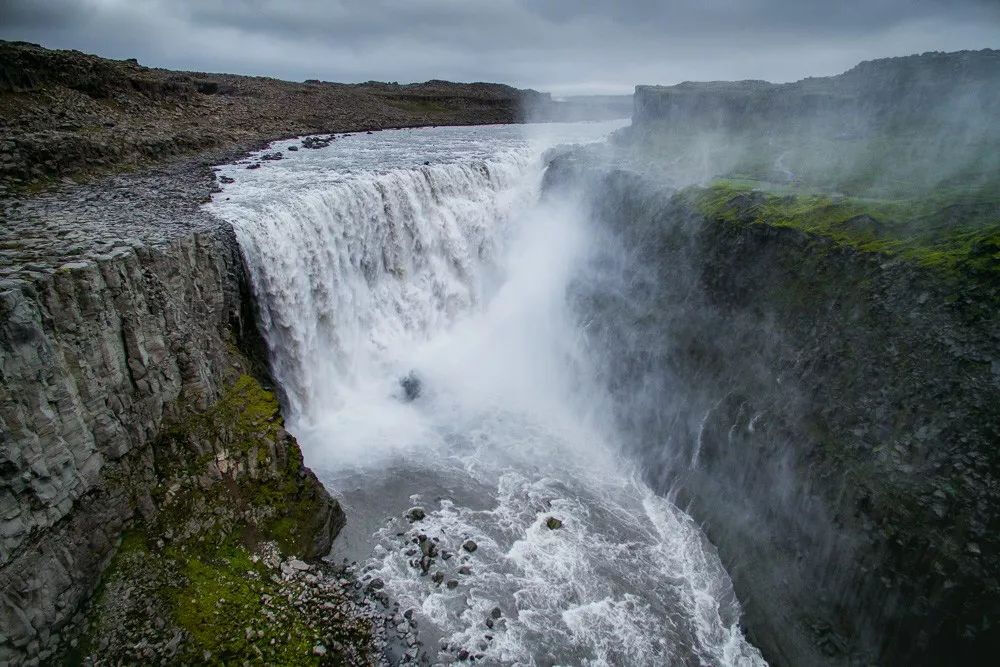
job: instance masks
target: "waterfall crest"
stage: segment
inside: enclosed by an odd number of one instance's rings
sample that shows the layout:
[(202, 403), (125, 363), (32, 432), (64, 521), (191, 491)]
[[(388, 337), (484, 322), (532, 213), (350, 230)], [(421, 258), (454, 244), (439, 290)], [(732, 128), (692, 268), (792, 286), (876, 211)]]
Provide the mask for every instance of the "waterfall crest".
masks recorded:
[[(556, 196), (540, 198), (545, 143), (525, 141), (517, 128), (439, 128), (379, 141), (395, 158), (365, 150), (374, 139), (356, 137), (338, 150), (364, 157), (362, 169), (337, 154), (298, 155), (247, 173), (234, 166), (225, 172), (238, 181), (213, 203), (213, 211), (232, 222), (249, 264), (274, 375), (283, 389), (290, 429), (301, 442), (307, 463), (340, 499), (349, 518), (332, 555), (365, 562), (363, 579), (379, 583), (403, 610), (412, 609), (431, 661), (451, 662), (464, 653), (492, 664), (764, 664), (739, 627), (740, 609), (716, 552), (689, 516), (647, 487), (617, 447), (609, 399), (591, 358), (579, 313), (572, 307), (574, 285), (587, 279), (588, 260), (601, 244), (589, 231), (578, 201)], [(582, 139), (602, 137), (614, 127), (581, 125), (569, 128)], [(445, 159), (425, 165), (428, 152)]]
[(376, 354), (405, 340), (418, 340), (450, 326), (461, 315), (481, 303), (497, 269), (496, 260), (509, 232), (511, 212), (528, 205), (537, 192), (539, 164), (527, 154), (516, 154), (506, 160), (400, 169), (349, 178), (321, 189), (307, 189), (256, 207), (243, 207), (227, 210), (246, 256), (258, 298), (261, 325), (270, 350), (273, 373), (284, 392), (293, 422), (307, 417), (312, 405), (337, 405), (339, 384), (374, 370), (367, 365)]

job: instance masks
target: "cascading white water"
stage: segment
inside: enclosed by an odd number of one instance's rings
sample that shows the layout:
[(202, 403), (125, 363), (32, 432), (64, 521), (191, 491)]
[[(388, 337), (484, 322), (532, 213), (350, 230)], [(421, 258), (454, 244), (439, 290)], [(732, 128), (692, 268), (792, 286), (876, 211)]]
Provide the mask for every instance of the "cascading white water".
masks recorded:
[[(251, 270), (274, 373), (285, 394), (290, 428), (303, 445), (307, 461), (344, 504), (350, 520), (334, 551), (366, 562), (367, 577), (379, 577), (404, 608), (414, 608), (421, 628), (431, 659), (448, 661), (464, 651), (487, 662), (514, 664), (762, 664), (759, 653), (743, 639), (731, 585), (713, 549), (689, 517), (645, 486), (617, 451), (604, 389), (593, 379), (578, 319), (568, 306), (567, 292), (592, 249), (585, 221), (573, 202), (539, 198), (543, 148), (557, 139), (595, 140), (615, 128), (611, 123), (547, 126), (548, 140), (528, 139), (525, 128), (505, 126), (397, 131), (339, 139), (327, 149), (299, 152), (251, 172), (232, 165), (222, 172), (236, 179), (210, 207), (234, 225)], [(418, 534), (435, 541), (439, 555), (426, 572), (419, 565)], [(421, 505), (427, 517), (411, 525), (401, 517), (411, 505)], [(400, 385), (405, 376), (419, 381), (419, 392)], [(479, 547), (471, 554), (460, 546), (470, 538)]]

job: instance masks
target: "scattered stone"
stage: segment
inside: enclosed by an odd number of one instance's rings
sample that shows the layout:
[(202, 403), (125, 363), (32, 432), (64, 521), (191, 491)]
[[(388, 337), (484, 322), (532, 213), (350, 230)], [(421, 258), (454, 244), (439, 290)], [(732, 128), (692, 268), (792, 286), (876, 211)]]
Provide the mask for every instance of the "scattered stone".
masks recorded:
[(261, 163), (252, 163), (248, 165), (247, 164), (246, 169), (251, 170), (259, 169), (261, 165), (259, 164)]
[(478, 547), (477, 543), (470, 539), (463, 543), (462, 547), (466, 552), (472, 553), (476, 551)]
[(411, 523), (419, 521), (425, 518), (426, 514), (424, 508), (417, 506), (419, 507), (414, 507), (408, 510), (406, 514), (406, 517)]
[(473, 572), (472, 571), (471, 567), (467, 565), (463, 565), (458, 569), (458, 573), (462, 575), (469, 575)]
[(452, 579), (446, 583), (447, 588), (452, 589), (456, 588), (459, 584), (458, 580)]
[(546, 526), (551, 530), (555, 530), (561, 528), (563, 524), (561, 520), (551, 516), (546, 519)]
[(307, 137), (301, 140), (302, 148), (313, 149), (327, 148), (334, 139), (333, 135), (328, 137)]

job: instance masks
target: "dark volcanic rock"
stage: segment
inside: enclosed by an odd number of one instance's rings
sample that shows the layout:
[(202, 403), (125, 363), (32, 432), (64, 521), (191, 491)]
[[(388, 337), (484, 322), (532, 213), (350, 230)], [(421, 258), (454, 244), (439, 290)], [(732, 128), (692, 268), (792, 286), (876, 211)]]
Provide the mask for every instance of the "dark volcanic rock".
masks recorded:
[[(709, 219), (689, 200), (635, 174), (558, 158), (549, 169), (548, 188), (581, 182), (596, 219), (624, 245), (630, 271), (625, 292), (577, 294), (594, 326), (587, 330), (610, 384), (621, 398), (617, 409), (629, 427), (627, 439), (658, 491), (674, 491), (718, 548), (742, 602), (750, 639), (778, 664), (939, 664), (954, 661), (975, 663), (978, 655), (990, 654), (997, 634), (981, 620), (1000, 617), (1000, 502), (996, 443), (1000, 441), (1000, 365), (997, 361), (1000, 292), (994, 281), (978, 281), (972, 273), (958, 289), (951, 280), (917, 263), (840, 245), (831, 239), (753, 218), (760, 197), (732, 198), (724, 220)], [(638, 323), (635, 304), (651, 315)]]
[(422, 385), (420, 380), (412, 370), (409, 374), (400, 380), (400, 384), (404, 391), (404, 396), (407, 401), (412, 401), (419, 397), (421, 392)]

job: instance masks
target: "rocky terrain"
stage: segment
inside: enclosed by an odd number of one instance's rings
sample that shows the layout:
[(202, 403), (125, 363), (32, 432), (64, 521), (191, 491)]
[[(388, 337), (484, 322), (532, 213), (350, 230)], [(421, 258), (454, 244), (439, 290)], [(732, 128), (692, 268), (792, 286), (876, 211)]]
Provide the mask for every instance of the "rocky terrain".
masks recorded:
[(243, 151), (278, 138), (321, 133), (348, 132), (410, 126), (516, 122), (525, 118), (526, 108), (544, 108), (549, 95), (498, 84), (460, 84), (441, 81), (401, 85), (393, 83), (338, 84), (314, 80), (299, 83), (256, 77), (163, 70), (145, 67), (134, 61), (114, 61), (74, 51), (51, 50), (22, 42), (0, 42), (0, 194), (63, 179), (76, 180), (162, 162), (173, 157), (213, 150)]
[[(587, 331), (620, 402), (619, 418), (654, 487), (677, 494), (719, 548), (745, 607), (748, 634), (774, 664), (969, 663), (1000, 648), (995, 621), (1000, 612), (998, 461), (1000, 213), (995, 125), (982, 124), (996, 99), (996, 51), (874, 61), (840, 76), (779, 86), (758, 82), (638, 89), (635, 124), (611, 148), (563, 154), (548, 169), (547, 188), (579, 187), (607, 239), (630, 257), (619, 292), (581, 296), (594, 324)], [(257, 329), (245, 267), (232, 232), (199, 208), (217, 186), (209, 165), (231, 160), (271, 139), (312, 133), (296, 149), (328, 146), (339, 133), (400, 126), (518, 121), (527, 103), (546, 104), (544, 95), (491, 84), (339, 84), (167, 71), (19, 43), (0, 45), (0, 662), (373, 664), (424, 659), (415, 621), (388, 598), (372, 574), (319, 561), (346, 517), (303, 463), (297, 442), (285, 431)], [(420, 532), (420, 508), (412, 508), (397, 548), (435, 585), (459, 587), (476, 545), (437, 544)], [(700, 187), (674, 189), (694, 145), (708, 170)], [(489, 642), (502, 617), (483, 618), (482, 642)]]
[(164, 71), (69, 51), (0, 42), (0, 467), (0, 661), (7, 663), (68, 662), (101, 664), (154, 661), (367, 664), (417, 658), (416, 632), (378, 589), (349, 570), (313, 562), (325, 553), (344, 520), (342, 511), (305, 466), (295, 440), (284, 431), (256, 324), (243, 260), (231, 231), (198, 208), (218, 186), (208, 165), (226, 162), (271, 139), (317, 132), (324, 136), (300, 141), (302, 150), (330, 144), (339, 132), (434, 124), (510, 122), (521, 118), (523, 102), (545, 96), (494, 84), (339, 84)]
[[(1000, 614), (1000, 502), (996, 445), (1000, 440), (1000, 197), (990, 151), (996, 127), (970, 134), (985, 116), (943, 117), (936, 112), (961, 101), (994, 99), (1000, 89), (996, 51), (921, 56), (864, 63), (843, 76), (778, 86), (761, 82), (698, 84), (638, 90), (636, 122), (611, 145), (557, 156), (546, 175), (548, 189), (579, 188), (608, 243), (630, 259), (609, 290), (583, 297), (592, 345), (609, 360), (604, 373), (621, 402), (618, 415), (654, 487), (675, 493), (717, 546), (744, 607), (748, 635), (772, 664), (980, 664), (1000, 646), (995, 620)], [(928, 163), (899, 130), (891, 99), (911, 100), (929, 90), (936, 96), (921, 109), (901, 108), (902, 119), (923, 113), (947, 122), (934, 135), (925, 123), (916, 128), (930, 147), (964, 136)], [(847, 143), (846, 151), (884, 150), (883, 164), (901, 163), (891, 187), (851, 160), (823, 167), (811, 149), (827, 140)], [(732, 160), (692, 162), (683, 150), (703, 139), (708, 147), (720, 131), (736, 152)], [(786, 179), (772, 161), (787, 151), (810, 157), (808, 176)], [(833, 140), (825, 117), (841, 119), (846, 106), (866, 134)], [(741, 147), (762, 146), (758, 162), (744, 161)], [(946, 181), (950, 173), (965, 173), (966, 180)]]
[(906, 197), (978, 185), (995, 191), (1000, 170), (1000, 134), (994, 113), (1000, 102), (1000, 51), (986, 49), (951, 53), (932, 53), (864, 62), (840, 75), (781, 84), (758, 81), (684, 83), (674, 86), (637, 86), (635, 98), (635, 124), (623, 136), (641, 153), (660, 163), (663, 155), (695, 172), (698, 180), (722, 175), (788, 185), (813, 187), (829, 193), (882, 198)]

